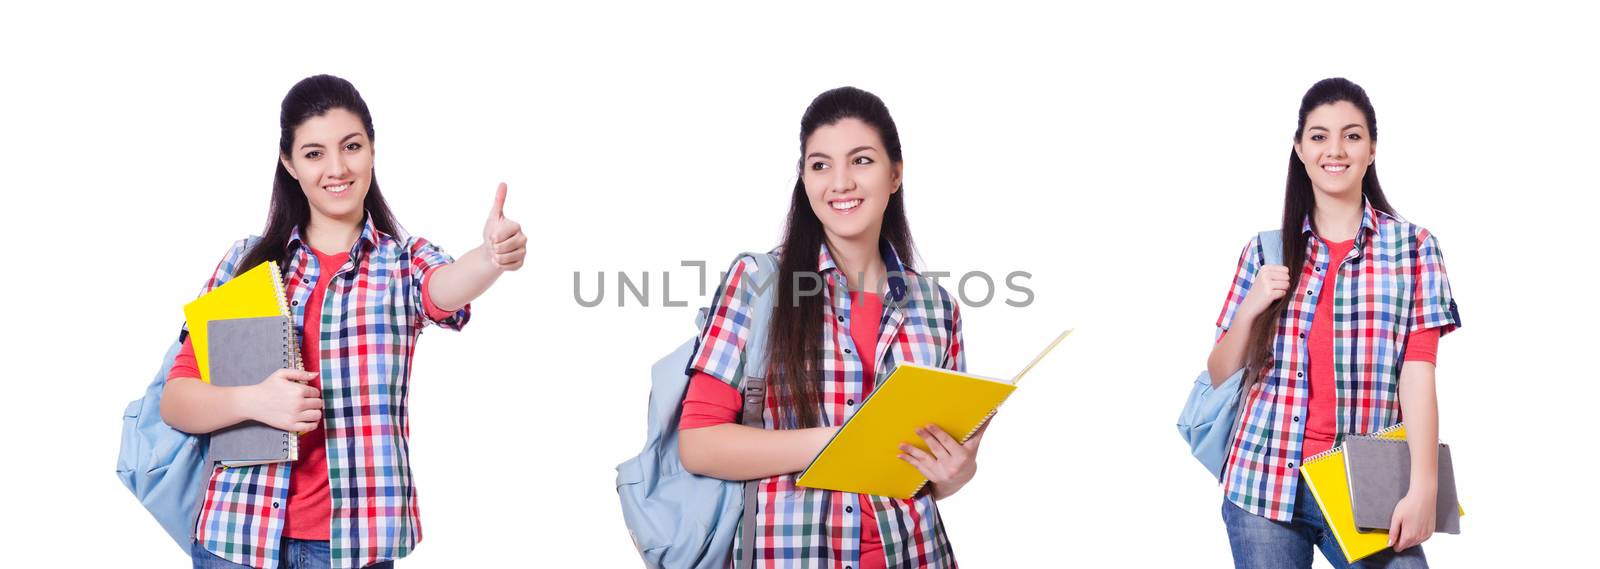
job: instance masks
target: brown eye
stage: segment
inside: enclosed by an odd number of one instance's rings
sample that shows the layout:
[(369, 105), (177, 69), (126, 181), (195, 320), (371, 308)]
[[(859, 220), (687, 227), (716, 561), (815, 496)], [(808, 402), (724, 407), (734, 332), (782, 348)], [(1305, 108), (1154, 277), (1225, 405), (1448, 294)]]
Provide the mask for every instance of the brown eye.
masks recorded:
[(345, 150), (350, 151), (357, 151), (362, 148), (361, 144), (356, 142), (352, 142), (345, 145)]
[(307, 159), (312, 160), (319, 158), (322, 154), (321, 151), (313, 151), (306, 153), (304, 157)]
[(1310, 136), (1310, 140), (1316, 142), (1321, 142), (1325, 140), (1325, 135), (1319, 134), (1314, 134)]
[(1357, 141), (1361, 140), (1361, 135), (1356, 133), (1352, 133), (1347, 135), (1347, 139), (1353, 141)]
[(827, 169), (830, 166), (824, 162), (818, 161), (811, 164), (811, 170), (818, 171)]
[(864, 165), (873, 164), (874, 162), (871, 158), (864, 156), (859, 156), (852, 162), (857, 165)]

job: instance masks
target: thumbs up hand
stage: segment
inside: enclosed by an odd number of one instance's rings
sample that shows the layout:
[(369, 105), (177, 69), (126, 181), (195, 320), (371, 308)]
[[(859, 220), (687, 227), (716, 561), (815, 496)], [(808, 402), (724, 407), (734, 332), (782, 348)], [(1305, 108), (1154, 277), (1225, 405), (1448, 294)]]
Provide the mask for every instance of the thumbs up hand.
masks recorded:
[(484, 247), (494, 268), (500, 271), (513, 271), (522, 267), (525, 258), (527, 239), (518, 223), (507, 218), (504, 213), (504, 204), (507, 193), (507, 185), (501, 182), (498, 187), (494, 203), (484, 227)]

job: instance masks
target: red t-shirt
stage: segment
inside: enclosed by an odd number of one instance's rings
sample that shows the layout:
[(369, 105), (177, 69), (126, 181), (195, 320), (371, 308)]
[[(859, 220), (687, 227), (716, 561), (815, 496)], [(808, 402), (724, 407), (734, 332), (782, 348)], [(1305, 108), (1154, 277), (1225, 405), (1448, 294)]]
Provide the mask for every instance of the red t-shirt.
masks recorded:
[[(325, 431), (320, 420), (313, 430), (299, 436), (298, 459), (291, 469), (288, 504), (285, 510), (283, 535), (289, 538), (326, 541), (330, 539), (331, 503), (325, 443)], [(304, 370), (310, 372), (320, 371), (320, 328), (323, 299), (332, 279), (350, 258), (348, 252), (330, 255), (313, 249), (320, 269), (317, 280), (305, 305), (301, 349)], [(187, 338), (169, 373), (168, 379), (179, 377), (199, 377), (192, 341)], [(428, 294), (428, 281), (432, 275), (431, 271), (425, 276), (422, 292), (425, 308), (434, 319), (441, 320), (451, 315), (434, 306)], [(320, 375), (307, 384), (321, 390)]]
[[(692, 379), (684, 400), (679, 430), (699, 428), (734, 422), (743, 404), (738, 390), (705, 372), (697, 372)], [(875, 382), (876, 349), (883, 309), (882, 299), (878, 294), (851, 291), (852, 304), (849, 328), (857, 353), (867, 357), (862, 358), (864, 384), (863, 399), (870, 394)], [(860, 569), (885, 569), (886, 561), (872, 503), (868, 496), (861, 494), (857, 507), (861, 514)]]

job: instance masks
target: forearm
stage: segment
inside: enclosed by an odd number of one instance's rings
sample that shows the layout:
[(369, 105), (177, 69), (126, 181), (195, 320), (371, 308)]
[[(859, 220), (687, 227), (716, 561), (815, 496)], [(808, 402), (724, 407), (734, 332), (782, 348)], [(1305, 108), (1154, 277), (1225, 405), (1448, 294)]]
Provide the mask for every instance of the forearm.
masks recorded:
[(207, 434), (249, 419), (237, 397), (237, 388), (215, 386), (195, 378), (172, 378), (164, 387), (161, 403), (161, 415), (164, 422), (181, 431), (194, 434)]
[(679, 434), (679, 456), (686, 469), (693, 473), (725, 480), (746, 480), (763, 478), (800, 471), (806, 468), (837, 431), (835, 427), (783, 430), (765, 430), (732, 423), (682, 430)]
[(1234, 319), (1232, 327), (1227, 330), (1220, 342), (1216, 343), (1208, 358), (1207, 370), (1212, 380), (1213, 386), (1220, 384), (1242, 367), (1248, 340), (1254, 318), (1243, 314), (1237, 314)]
[(433, 305), (442, 310), (452, 312), (460, 309), (479, 296), (495, 282), (503, 271), (495, 266), (485, 245), (480, 245), (453, 262), (433, 270), (428, 282), (428, 293)]
[(1423, 491), (1436, 494), (1438, 474), (1438, 411), (1434, 364), (1422, 361), (1405, 361), (1402, 366), (1398, 392), (1410, 454), (1411, 465), (1410, 488), (1412, 492)]

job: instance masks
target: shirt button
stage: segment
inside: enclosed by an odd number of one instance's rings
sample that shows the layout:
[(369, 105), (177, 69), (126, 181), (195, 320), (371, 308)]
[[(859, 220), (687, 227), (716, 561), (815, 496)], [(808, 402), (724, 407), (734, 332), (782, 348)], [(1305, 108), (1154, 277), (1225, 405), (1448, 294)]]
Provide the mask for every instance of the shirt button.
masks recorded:
[(309, 279), (307, 278), (302, 278), (302, 283), (305, 284), (309, 284)]
[(854, 404), (854, 400), (852, 399), (848, 399), (847, 402), (847, 406), (853, 406)]
[(275, 509), (280, 507), (280, 506), (279, 502), (274, 501), (272, 504), (272, 507), (275, 508)]
[(1298, 422), (1300, 421), (1300, 417), (1298, 416), (1294, 416), (1293, 419), (1294, 422)]
[(1303, 377), (1303, 372), (1297, 372), (1297, 377)]
[(292, 306), (298, 306), (299, 304), (298, 300), (295, 300), (291, 302)]
[(850, 349), (848, 348), (843, 349), (844, 353), (848, 354), (852, 353)]
[(852, 513), (854, 508), (850, 506), (846, 506), (845, 509), (846, 513)]
[(1292, 462), (1288, 462), (1287, 465), (1290, 468), (1294, 468), (1295, 466), (1293, 462), (1291, 461)]
[(1310, 296), (1314, 293), (1312, 291), (1308, 290), (1307, 293), (1308, 296)]
[(1306, 334), (1304, 333), (1300, 333), (1299, 336), (1302, 339), (1306, 337)]
[(837, 321), (842, 323), (845, 320), (842, 315), (838, 316), (837, 317)]

